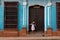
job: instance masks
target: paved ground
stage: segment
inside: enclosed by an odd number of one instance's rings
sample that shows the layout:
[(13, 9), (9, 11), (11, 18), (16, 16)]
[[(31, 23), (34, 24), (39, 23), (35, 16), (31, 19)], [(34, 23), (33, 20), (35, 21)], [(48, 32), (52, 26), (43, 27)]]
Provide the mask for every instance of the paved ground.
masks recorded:
[(60, 37), (0, 37), (0, 40), (60, 40)]
[(33, 32), (35, 33), (31, 33), (27, 34), (27, 37), (43, 37), (45, 35), (41, 32)]
[(59, 36), (55, 37), (45, 37), (43, 36), (44, 34), (40, 32), (34, 32), (36, 33), (31, 33), (26, 36), (28, 37), (0, 37), (0, 40), (60, 40), (60, 37)]

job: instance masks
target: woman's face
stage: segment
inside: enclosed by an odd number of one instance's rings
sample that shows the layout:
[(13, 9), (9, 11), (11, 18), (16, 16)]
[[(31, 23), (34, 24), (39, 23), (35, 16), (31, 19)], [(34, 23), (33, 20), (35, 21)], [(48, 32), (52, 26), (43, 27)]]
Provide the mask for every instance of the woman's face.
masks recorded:
[(35, 21), (31, 22), (34, 23), (35, 23)]

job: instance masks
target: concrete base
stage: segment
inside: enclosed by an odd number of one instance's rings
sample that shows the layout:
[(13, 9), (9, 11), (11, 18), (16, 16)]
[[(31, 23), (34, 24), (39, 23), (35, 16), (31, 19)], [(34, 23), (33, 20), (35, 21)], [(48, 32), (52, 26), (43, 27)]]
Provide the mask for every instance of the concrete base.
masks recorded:
[(0, 31), (0, 37), (1, 37), (5, 36), (3, 34), (4, 31)]
[(57, 34), (55, 35), (60, 36), (60, 31), (57, 30), (56, 34), (57, 32)]
[(18, 30), (16, 28), (12, 28), (10, 29), (5, 29), (3, 33), (3, 36), (6, 37), (17, 37), (18, 35)]
[(53, 32), (52, 36), (53, 34), (53, 36), (57, 36), (57, 32)]
[(18, 37), (18, 31), (4, 31), (4, 37)]
[(52, 28), (48, 28), (46, 32), (45, 31), (45, 36), (53, 36), (53, 32)]
[(22, 36), (20, 37), (24, 36), (23, 37), (26, 36), (27, 36), (27, 31), (25, 27), (23, 29), (19, 31), (19, 36)]
[[(9, 31), (9, 29), (2, 31), (0, 31), (0, 37), (27, 37), (28, 32), (27, 31), (25, 27), (23, 29), (19, 31), (18, 30), (10, 29)], [(53, 32), (52, 28), (48, 28), (46, 32), (44, 32), (44, 35), (47, 36), (60, 36), (60, 31), (58, 30), (54, 32)]]

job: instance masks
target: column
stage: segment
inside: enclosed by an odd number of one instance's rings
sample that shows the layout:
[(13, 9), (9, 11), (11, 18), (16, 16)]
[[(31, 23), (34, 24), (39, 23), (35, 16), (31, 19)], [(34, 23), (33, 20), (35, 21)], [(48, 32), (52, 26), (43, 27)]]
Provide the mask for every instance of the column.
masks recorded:
[(23, 5), (23, 27), (26, 27), (26, 5)]
[(50, 2), (49, 1), (47, 5), (48, 9), (47, 8), (48, 12), (48, 26), (46, 34), (46, 36), (52, 36), (53, 31), (51, 25), (51, 7), (52, 3)]
[(45, 22), (44, 20), (45, 24), (44, 22), (45, 27), (43, 28), (45, 28), (44, 31), (47, 31), (46, 20), (46, 5), (45, 7), (45, 16), (44, 14)]
[(26, 12), (27, 14), (26, 9), (27, 2), (23, 2), (23, 22), (22, 26), (23, 24), (22, 29), (19, 33), (20, 35), (18, 36), (28, 36), (25, 34), (27, 34), (26, 30), (27, 32), (26, 21), (26, 14), (27, 16)]

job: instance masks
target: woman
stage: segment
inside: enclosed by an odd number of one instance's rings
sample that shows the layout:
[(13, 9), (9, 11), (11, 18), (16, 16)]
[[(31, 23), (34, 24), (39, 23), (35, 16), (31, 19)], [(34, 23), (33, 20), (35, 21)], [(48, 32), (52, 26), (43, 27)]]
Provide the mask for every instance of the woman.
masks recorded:
[(35, 22), (34, 20), (31, 24), (31, 31), (34, 32), (35, 30), (35, 25), (36, 27)]

